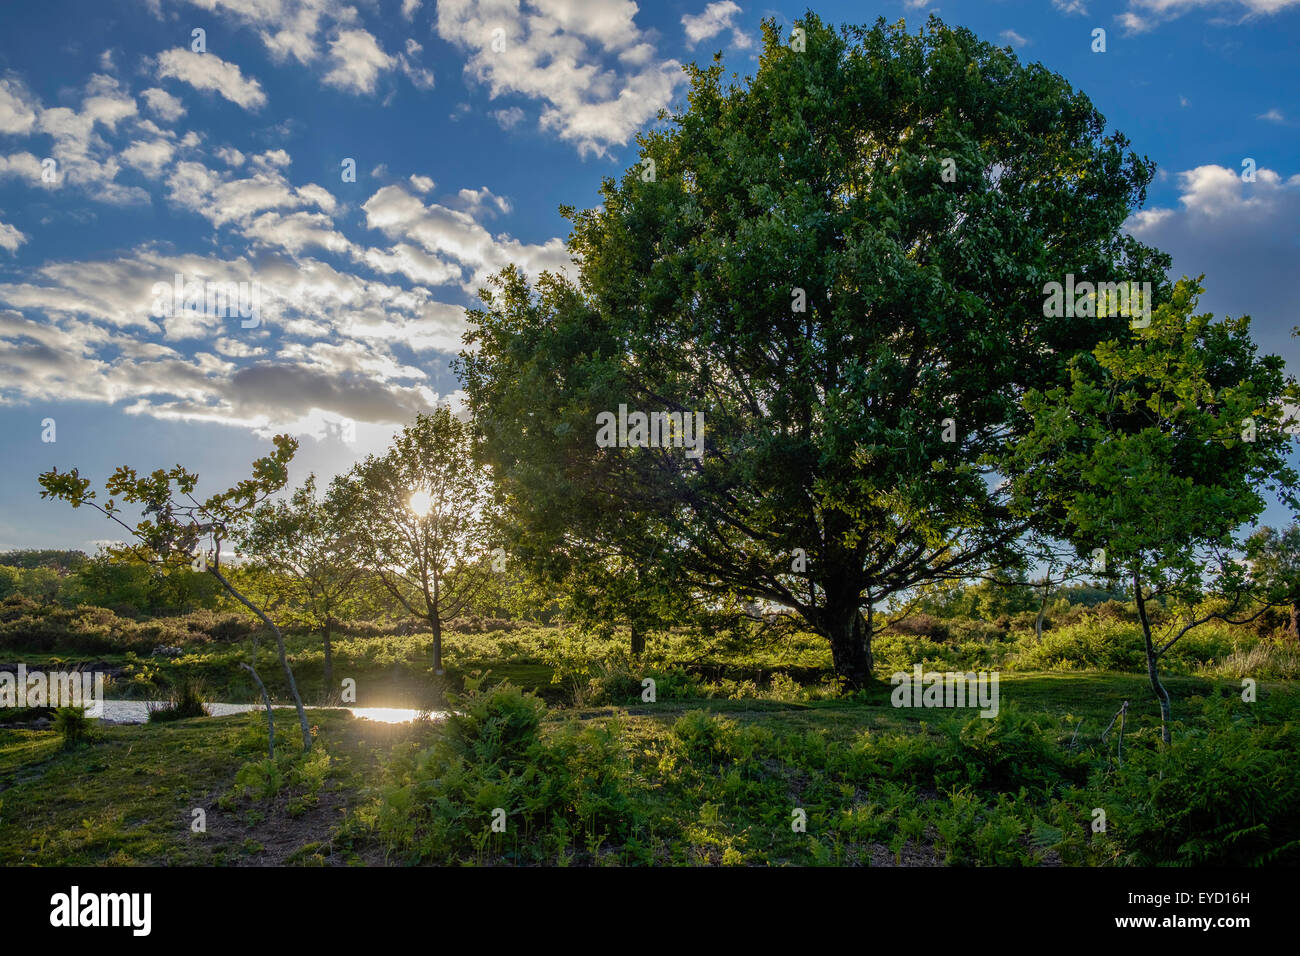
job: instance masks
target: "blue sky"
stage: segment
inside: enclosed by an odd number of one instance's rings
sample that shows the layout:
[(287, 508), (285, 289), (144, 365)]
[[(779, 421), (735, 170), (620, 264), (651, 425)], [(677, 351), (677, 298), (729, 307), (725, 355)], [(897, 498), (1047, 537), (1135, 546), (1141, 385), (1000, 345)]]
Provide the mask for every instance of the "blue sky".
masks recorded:
[[(720, 2), (352, 0), (48, 0), (0, 5), (0, 457), (0, 547), (93, 547), (111, 526), (37, 497), (37, 472), (75, 467), (100, 482), (119, 463), (150, 469), (184, 462), (213, 490), (239, 479), (275, 433), (289, 431), (302, 442), (294, 476), (331, 475), (386, 445), (394, 430), (441, 399), (457, 400), (448, 365), (483, 277), (512, 261), (532, 274), (567, 264), (559, 205), (592, 206), (601, 177), (617, 174), (635, 160), (634, 135), (685, 92), (681, 64), (722, 51), (729, 70), (753, 72), (760, 20), (769, 15), (787, 26), (809, 6)], [(1300, 0), (1037, 0), (906, 2), (815, 4), (816, 13), (833, 23), (870, 23), (879, 16), (918, 25), (930, 11), (1062, 74), (1161, 168), (1144, 207), (1128, 228), (1174, 256), (1175, 273), (1206, 274), (1205, 310), (1254, 316), (1257, 340), (1300, 372), (1299, 316), (1291, 289), (1300, 249)], [(179, 271), (188, 281), (257, 282), (259, 324), (247, 329), (239, 316), (159, 315), (155, 282), (170, 285)], [(1106, 30), (1106, 52), (1092, 52), (1096, 28)], [(1258, 168), (1253, 184), (1239, 176), (1248, 157)], [(42, 442), (44, 420), (55, 420), (55, 442)]]

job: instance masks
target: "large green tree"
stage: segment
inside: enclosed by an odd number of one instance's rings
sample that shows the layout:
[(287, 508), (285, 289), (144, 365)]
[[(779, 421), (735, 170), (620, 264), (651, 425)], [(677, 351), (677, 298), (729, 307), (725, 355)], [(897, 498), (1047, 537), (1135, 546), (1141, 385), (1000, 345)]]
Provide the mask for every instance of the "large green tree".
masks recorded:
[[(1210, 619), (1245, 620), (1262, 613), (1261, 596), (1240, 558), (1239, 530), (1262, 512), (1270, 489), (1294, 507), (1297, 476), (1286, 460), (1293, 443), (1285, 428), (1286, 404), (1300, 395), (1277, 355), (1258, 355), (1249, 334), (1249, 319), (1221, 319), (1193, 311), (1202, 288), (1187, 279), (1178, 282), (1169, 301), (1156, 309), (1149, 327), (1136, 329), (1073, 361), (1069, 385), (1027, 393), (1024, 406), (1035, 416), (1033, 432), (1018, 443), (1012, 482), (1020, 508), (1044, 531), (1072, 544), (1080, 555), (1095, 555), (1105, 572), (1130, 586), (1142, 631), (1149, 680), (1160, 707), (1164, 741), (1169, 742), (1170, 698), (1158, 672), (1162, 657), (1191, 630)], [(1157, 627), (1152, 605), (1158, 600), (1185, 610)], [(1207, 593), (1220, 600), (1196, 607)]]
[[(1028, 428), (1020, 396), (1063, 380), (1069, 359), (1126, 327), (1124, 315), (1045, 316), (1043, 286), (1050, 281), (1151, 281), (1158, 297), (1167, 261), (1121, 231), (1154, 171), (1063, 78), (934, 19), (911, 35), (900, 25), (834, 30), (809, 13), (788, 39), (769, 21), (756, 76), (724, 84), (721, 67), (690, 68), (689, 102), (660, 129), (640, 137), (641, 160), (620, 179), (603, 182), (600, 206), (570, 216), (579, 282), (546, 275), (532, 288), (515, 269), (498, 275), (472, 322), (461, 364), (483, 446), (513, 520), (513, 553), (544, 562), (549, 554), (615, 551), (634, 563), (669, 565), (685, 589), (722, 601), (736, 596), (790, 607), (829, 641), (836, 670), (852, 686), (871, 680), (873, 608), (894, 594), (1003, 563), (1020, 531), (996, 476), (1008, 438)], [(596, 447), (597, 415), (629, 410), (704, 415), (703, 455), (690, 458), (682, 447)]]

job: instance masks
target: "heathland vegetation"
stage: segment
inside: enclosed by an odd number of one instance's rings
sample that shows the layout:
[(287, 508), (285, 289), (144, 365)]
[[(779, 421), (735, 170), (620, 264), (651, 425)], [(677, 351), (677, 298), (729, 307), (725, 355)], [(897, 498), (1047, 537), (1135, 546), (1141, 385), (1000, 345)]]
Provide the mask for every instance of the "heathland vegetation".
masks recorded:
[[(835, 31), (809, 13), (787, 37), (769, 22), (756, 76), (727, 83), (719, 66), (692, 67), (689, 103), (640, 140), (641, 162), (601, 186), (599, 207), (566, 212), (578, 279), (502, 269), (471, 313), (457, 369), (469, 400), (461, 415), (442, 405), (400, 429), (389, 448), (324, 483), (293, 472), (297, 441), (283, 435), (233, 488), (209, 489), (184, 465), (143, 473), (125, 464), (99, 485), (76, 470), (40, 474), (40, 497), (109, 519), (122, 542), (95, 555), (48, 551), (0, 555), (0, 664), (108, 673), (110, 697), (162, 701), (146, 726), (112, 726), (39, 705), (1, 715), (0, 852), (4, 862), (603, 863), (1112, 865), (1300, 863), (1300, 529), (1259, 527), (1266, 508), (1298, 509), (1293, 415), (1300, 391), (1279, 357), (1258, 353), (1248, 320), (1198, 313), (1201, 279), (1169, 280), (1170, 259), (1123, 230), (1155, 172), (1066, 80), (933, 19), (918, 33), (884, 25)], [(381, 726), (335, 706), (410, 708), (412, 720)], [(204, 701), (261, 705), (260, 712), (206, 717)], [(1069, 309), (1050, 308), (1044, 293), (1065, 283), (1078, 298)], [(1144, 289), (1120, 305), (1097, 289)], [(941, 676), (971, 698), (933, 693)]]

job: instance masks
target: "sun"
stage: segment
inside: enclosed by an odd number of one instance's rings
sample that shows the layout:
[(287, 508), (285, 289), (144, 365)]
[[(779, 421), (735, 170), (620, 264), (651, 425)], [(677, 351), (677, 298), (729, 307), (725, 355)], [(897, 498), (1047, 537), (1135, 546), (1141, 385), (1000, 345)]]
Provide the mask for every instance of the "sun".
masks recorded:
[(432, 504), (432, 497), (428, 491), (415, 491), (410, 497), (408, 504), (409, 510), (414, 514), (420, 517), (426, 516), (430, 511)]

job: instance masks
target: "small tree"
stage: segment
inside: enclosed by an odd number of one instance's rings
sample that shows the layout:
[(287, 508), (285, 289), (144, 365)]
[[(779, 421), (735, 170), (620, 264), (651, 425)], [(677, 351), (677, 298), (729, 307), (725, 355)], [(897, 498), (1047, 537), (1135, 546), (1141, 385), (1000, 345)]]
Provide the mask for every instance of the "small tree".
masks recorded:
[[(1256, 355), (1247, 318), (1214, 321), (1212, 316), (1191, 314), (1201, 286), (1184, 278), (1176, 285), (1171, 301), (1155, 309), (1150, 326), (1104, 344), (1073, 362), (1071, 386), (1027, 393), (1024, 406), (1035, 417), (1032, 433), (1016, 445), (1013, 483), (1021, 510), (1048, 532), (1072, 543), (1079, 554), (1105, 562), (1098, 570), (1130, 581), (1143, 635), (1149, 680), (1161, 708), (1163, 740), (1169, 742), (1170, 698), (1158, 675), (1160, 658), (1193, 628), (1213, 618), (1232, 621), (1254, 598), (1246, 570), (1237, 560), (1236, 530), (1264, 510), (1263, 489), (1278, 488), (1284, 500), (1294, 501), (1296, 473), (1285, 461), (1291, 442), (1283, 427), (1285, 399), (1295, 400), (1295, 383), (1284, 378), (1282, 358)], [(1194, 610), (1155, 635), (1151, 602), (1166, 599), (1192, 610), (1207, 590), (1226, 599), (1204, 614)]]
[(679, 582), (660, 565), (638, 566), (616, 553), (599, 554), (593, 551), (584, 551), (579, 559), (565, 562), (566, 573), (557, 579), (562, 611), (567, 620), (606, 626), (624, 624), (629, 628), (629, 649), (632, 657), (639, 659), (644, 655), (647, 637), (655, 632), (685, 622), (691, 612), (690, 596), (682, 593)]
[(1248, 540), (1246, 550), (1254, 578), (1263, 589), (1268, 601), (1290, 607), (1290, 633), (1293, 641), (1300, 642), (1300, 524), (1294, 523), (1284, 530), (1278, 531), (1270, 527), (1259, 528)]
[(415, 423), (404, 428), (383, 457), (370, 456), (333, 482), (328, 495), (331, 511), (346, 518), (346, 527), (361, 560), (408, 613), (427, 622), (432, 634), (432, 662), (435, 675), (442, 676), (442, 624), (468, 608), (503, 555), (490, 555), (488, 539), (490, 509), (487, 473), (473, 464), (470, 427), (456, 419), (447, 407), (441, 405), (430, 415), (419, 414)]
[(354, 540), (347, 531), (345, 520), (317, 497), (314, 473), (285, 501), (267, 501), (256, 509), (238, 538), (240, 552), (251, 555), (259, 568), (267, 572), (265, 579), (275, 601), (286, 607), (281, 617), (321, 635), (324, 652), (324, 682), (327, 689), (333, 688), (332, 633), (340, 618), (348, 614), (352, 606), (353, 586), (359, 574)]
[[(221, 544), (239, 531), (259, 505), (286, 486), (289, 463), (297, 449), (297, 441), (283, 434), (274, 438), (275, 451), (252, 464), (252, 477), (201, 502), (193, 496), (199, 477), (179, 465), (169, 470), (159, 469), (141, 478), (133, 468), (120, 466), (104, 485), (108, 498), (101, 506), (88, 478), (82, 478), (76, 468), (65, 474), (53, 469), (40, 475), (41, 497), (65, 500), (75, 509), (85, 505), (97, 510), (126, 530), (134, 541), (118, 550), (118, 554), (175, 571), (188, 567), (213, 576), (229, 594), (262, 620), (274, 635), (283, 671), (296, 707), (302, 734), (304, 752), (311, 749), (311, 733), (287, 656), (283, 634), (267, 613), (233, 585), (221, 566)], [(270, 753), (274, 757), (274, 724), (270, 697), (256, 669), (256, 643), (249, 663), (244, 663), (261, 692), (267, 711)], [(133, 527), (122, 519), (123, 504), (140, 506), (144, 517)]]

